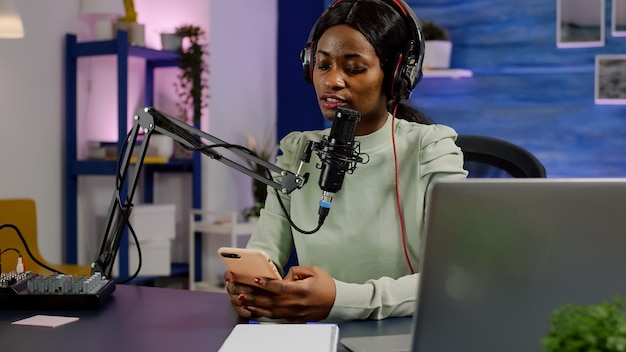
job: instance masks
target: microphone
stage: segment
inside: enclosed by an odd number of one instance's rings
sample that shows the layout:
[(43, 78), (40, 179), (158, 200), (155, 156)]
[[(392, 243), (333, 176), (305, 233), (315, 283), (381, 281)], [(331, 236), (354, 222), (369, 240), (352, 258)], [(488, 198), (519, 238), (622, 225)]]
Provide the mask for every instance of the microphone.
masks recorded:
[(359, 112), (355, 110), (339, 106), (336, 110), (329, 136), (325, 136), (323, 140), (314, 147), (321, 161), (321, 172), (318, 184), (322, 191), (322, 196), (320, 202), (320, 216), (325, 217), (329, 212), (334, 194), (340, 190), (346, 173), (352, 173), (356, 167), (356, 163), (362, 161), (358, 151), (359, 143), (354, 141), (355, 137), (356, 127), (361, 117)]

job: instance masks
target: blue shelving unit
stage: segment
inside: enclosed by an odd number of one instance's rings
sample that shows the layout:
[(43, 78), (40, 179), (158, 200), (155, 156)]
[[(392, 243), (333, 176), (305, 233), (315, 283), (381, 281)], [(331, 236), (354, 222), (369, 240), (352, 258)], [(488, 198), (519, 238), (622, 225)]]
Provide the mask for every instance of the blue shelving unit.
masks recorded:
[[(81, 57), (111, 55), (115, 55), (117, 59), (118, 105), (118, 151), (121, 150), (129, 128), (128, 123), (128, 57), (135, 57), (145, 59), (145, 87), (144, 106), (154, 106), (154, 70), (163, 67), (177, 67), (179, 63), (178, 53), (128, 45), (127, 31), (118, 31), (116, 39), (112, 40), (91, 42), (78, 42), (75, 34), (66, 34), (65, 77), (65, 105), (66, 109), (65, 134), (66, 139), (65, 210), (66, 243), (65, 258), (66, 263), (77, 263), (78, 253), (77, 202), (79, 176), (94, 175), (115, 175), (117, 161), (79, 160), (77, 156), (77, 62)], [(165, 164), (144, 164), (142, 171), (144, 187), (144, 204), (153, 202), (154, 174), (160, 172), (192, 172), (192, 207), (201, 209), (201, 161), (199, 153), (194, 153), (191, 160), (173, 160)], [(129, 277), (128, 240), (123, 238), (120, 245), (119, 262), (119, 280)]]

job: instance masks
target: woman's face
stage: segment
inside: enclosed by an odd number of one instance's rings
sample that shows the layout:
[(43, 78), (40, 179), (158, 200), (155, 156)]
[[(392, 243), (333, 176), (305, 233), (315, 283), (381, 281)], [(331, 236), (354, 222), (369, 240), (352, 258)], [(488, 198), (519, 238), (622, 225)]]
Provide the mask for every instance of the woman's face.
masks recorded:
[(361, 113), (361, 120), (357, 127), (357, 135), (363, 135), (375, 131), (383, 125), (387, 117), (386, 98), (383, 89), (383, 71), (378, 57), (373, 47), (360, 32), (347, 25), (336, 25), (326, 30), (317, 42), (317, 49), (315, 55), (315, 66), (313, 72), (313, 81), (321, 111), (325, 118), (332, 121), (336, 108), (342, 106), (357, 110)]

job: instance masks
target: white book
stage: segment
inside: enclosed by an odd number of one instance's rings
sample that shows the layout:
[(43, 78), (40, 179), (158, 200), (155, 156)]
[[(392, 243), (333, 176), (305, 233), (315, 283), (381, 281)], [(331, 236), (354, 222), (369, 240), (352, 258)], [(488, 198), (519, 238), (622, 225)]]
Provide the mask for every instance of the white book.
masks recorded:
[(234, 328), (220, 348), (218, 352), (230, 352), (253, 351), (262, 352), (266, 351), (277, 352), (291, 352), (295, 351), (304, 352), (336, 352), (339, 335), (339, 327), (335, 324), (328, 324), (321, 323), (317, 324), (238, 324)]

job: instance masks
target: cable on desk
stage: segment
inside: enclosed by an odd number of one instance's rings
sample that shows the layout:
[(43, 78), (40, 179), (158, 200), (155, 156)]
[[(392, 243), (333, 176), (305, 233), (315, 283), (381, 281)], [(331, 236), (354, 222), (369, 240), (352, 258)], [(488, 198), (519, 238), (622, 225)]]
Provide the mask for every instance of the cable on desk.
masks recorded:
[[(54, 269), (43, 263), (39, 259), (35, 258), (30, 249), (27, 243), (18, 227), (12, 224), (0, 224), (0, 230), (8, 227), (13, 229), (17, 233), (25, 248), (28, 255), (35, 263), (44, 268), (55, 273), (64, 274), (58, 270)], [(22, 257), (18, 250), (18, 254)], [(10, 248), (5, 250), (10, 250)]]

